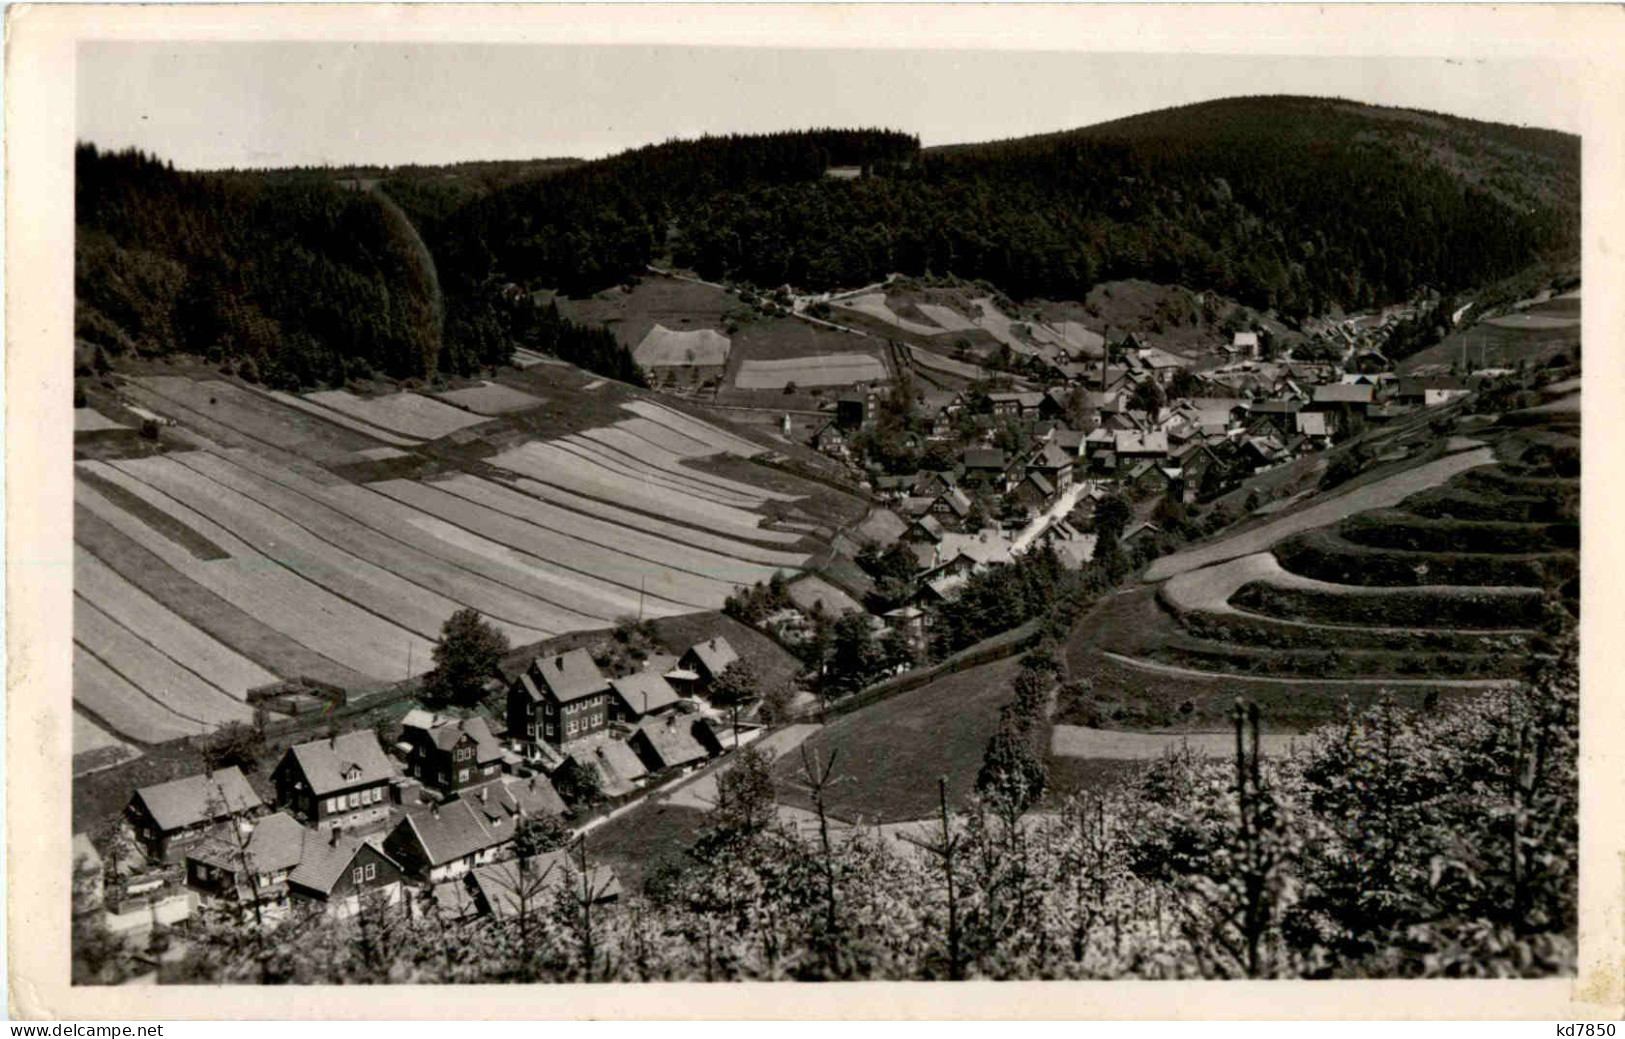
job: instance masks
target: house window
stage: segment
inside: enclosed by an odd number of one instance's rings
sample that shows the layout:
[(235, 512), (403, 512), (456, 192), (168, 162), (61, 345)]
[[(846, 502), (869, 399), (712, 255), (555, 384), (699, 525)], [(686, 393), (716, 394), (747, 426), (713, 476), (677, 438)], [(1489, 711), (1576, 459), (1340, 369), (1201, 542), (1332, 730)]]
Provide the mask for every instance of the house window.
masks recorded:
[(545, 728), (545, 734), (548, 736), (553, 736), (555, 732), (555, 727), (551, 724), (547, 724)]
[(546, 714), (551, 717), (555, 712), (555, 708), (553, 704), (550, 703), (546, 705)]
[(365, 872), (363, 868), (359, 867), (352, 870), (352, 879), (354, 884), (359, 885), (363, 883), (365, 878)]
[(326, 811), (329, 813), (333, 813), (339, 810), (339, 800), (336, 798), (328, 798), (325, 802)]
[(466, 782), (469, 777), (469, 769), (465, 768), (458, 771), (457, 776), (458, 783)]
[(370, 881), (376, 878), (376, 864), (370, 863), (365, 866), (365, 879)]

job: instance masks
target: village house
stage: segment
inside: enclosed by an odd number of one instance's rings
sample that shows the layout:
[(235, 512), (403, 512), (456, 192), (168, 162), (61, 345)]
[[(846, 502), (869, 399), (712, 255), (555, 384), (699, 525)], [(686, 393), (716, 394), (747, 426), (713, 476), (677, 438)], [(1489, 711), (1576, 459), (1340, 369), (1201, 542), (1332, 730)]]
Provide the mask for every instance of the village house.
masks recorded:
[(1042, 511), (1054, 500), (1056, 493), (1054, 486), (1041, 472), (1030, 470), (1008, 495), (1009, 499), (1017, 506), (1029, 514)]
[(1254, 401), (1247, 411), (1246, 428), (1248, 432), (1257, 435), (1275, 435), (1284, 438), (1295, 435), (1297, 426), (1296, 414), (1303, 408), (1302, 402), (1294, 399), (1282, 400), (1264, 400)]
[(985, 411), (998, 419), (1014, 419), (1020, 421), (1035, 421), (1040, 417), (1040, 413), (1045, 401), (1045, 394), (1038, 391), (1000, 391), (985, 394)]
[(1118, 468), (1122, 468), (1146, 460), (1161, 460), (1168, 455), (1168, 439), (1165, 432), (1143, 432), (1135, 430), (1120, 430), (1115, 433), (1113, 440), (1113, 451), (1116, 456)]
[(271, 774), (278, 806), (291, 812), (296, 819), (321, 829), (332, 827), (354, 828), (384, 823), (390, 811), (391, 785), (398, 777), (397, 769), (380, 747), (375, 733), (371, 729), (355, 731), (290, 747)]
[(610, 713), (611, 720), (635, 724), (644, 717), (666, 713), (676, 710), (681, 701), (680, 695), (660, 673), (647, 669), (624, 677), (610, 679), (609, 684), (615, 695), (611, 702)]
[(906, 605), (887, 612), (881, 617), (888, 630), (902, 631), (911, 651), (917, 655), (923, 654), (928, 644), (928, 623), (929, 615), (922, 609), (914, 605)]
[(877, 417), (879, 399), (876, 390), (866, 386), (860, 386), (837, 397), (836, 410), (836, 423), (842, 430), (851, 431), (872, 428)]
[(524, 859), (517, 858), (477, 868), (464, 878), (476, 915), (502, 920), (512, 919), (523, 913), (547, 914), (561, 889), (578, 898), (585, 888), (588, 901), (596, 905), (617, 902), (623, 893), (620, 879), (611, 867), (589, 863), (586, 879), (582, 877), (580, 865), (568, 849), (559, 849)]
[(924, 515), (910, 523), (900, 540), (914, 545), (935, 545), (940, 543), (945, 532), (943, 525), (933, 515)]
[(437, 883), (457, 877), (476, 867), (495, 860), (503, 848), (511, 842), (517, 829), (518, 816), (492, 818), (478, 810), (466, 798), (460, 797), (446, 803), (404, 808), (399, 821), (384, 840), (384, 852), (401, 865), (406, 876), (430, 883)]
[(307, 828), (283, 811), (261, 818), (249, 833), (240, 837), (218, 832), (187, 854), (187, 886), (209, 897), (230, 900), (250, 911), (257, 902), (261, 911), (273, 915), (290, 909), (313, 908), (342, 918), (357, 912), (362, 898), (370, 894), (391, 905), (398, 900), (402, 874), (399, 865), (366, 841), (335, 828), (322, 832)]
[(694, 644), (679, 659), (678, 670), (694, 675), (688, 690), (679, 689), (685, 694), (704, 695), (728, 667), (740, 657), (725, 637), (714, 637)]
[(424, 784), (448, 793), (492, 779), (500, 773), (504, 754), (501, 744), (491, 733), (484, 718), (476, 716), (465, 719), (441, 718), (422, 710), (413, 710), (403, 719), (401, 742), (406, 748), (408, 774)]
[(608, 725), (612, 694), (609, 684), (585, 649), (577, 648), (562, 654), (535, 658), (509, 687), (507, 705), (509, 738), (519, 743), (534, 757), (536, 745), (544, 742), (558, 747), (601, 731)]
[(846, 435), (833, 419), (818, 425), (807, 441), (813, 449), (830, 456), (845, 459), (849, 454)]
[(689, 768), (722, 753), (722, 744), (705, 719), (677, 714), (643, 719), (626, 743), (636, 753), (650, 773)]
[(1002, 484), (1008, 464), (1005, 453), (1002, 449), (973, 447), (965, 449), (962, 456), (965, 482), (989, 487), (998, 490), (1002, 490)]
[(1253, 331), (1239, 331), (1233, 334), (1231, 344), (1232, 350), (1239, 356), (1251, 359), (1258, 359), (1260, 355), (1260, 343), (1258, 333)]
[(965, 520), (972, 508), (972, 502), (968, 495), (958, 487), (951, 487), (941, 493), (933, 500), (930, 510), (931, 514), (942, 521), (956, 525)]
[(1375, 386), (1371, 384), (1355, 384), (1339, 383), (1314, 386), (1314, 399), (1305, 406), (1305, 410), (1327, 414), (1334, 436), (1348, 436), (1355, 435), (1364, 430), (1366, 411), (1373, 402)]
[(1055, 494), (1064, 493), (1071, 487), (1076, 457), (1055, 443), (1051, 442), (1046, 444), (1027, 461), (1026, 468), (1029, 475), (1036, 473), (1043, 476)]
[(622, 797), (635, 791), (650, 771), (634, 750), (625, 741), (616, 739), (601, 739), (586, 745), (578, 745), (569, 756), (579, 766), (590, 770), (597, 774), (601, 791), (609, 797)]
[(263, 811), (264, 804), (238, 768), (234, 766), (137, 789), (126, 806), (124, 818), (132, 830), (136, 842), (153, 863), (181, 863), (189, 848), (204, 839), (208, 831), (220, 824)]
[(1432, 407), (1440, 405), (1469, 393), (1470, 389), (1464, 379), (1456, 376), (1445, 375), (1428, 377), (1405, 378), (1398, 380), (1397, 391), (1394, 399), (1401, 405)]

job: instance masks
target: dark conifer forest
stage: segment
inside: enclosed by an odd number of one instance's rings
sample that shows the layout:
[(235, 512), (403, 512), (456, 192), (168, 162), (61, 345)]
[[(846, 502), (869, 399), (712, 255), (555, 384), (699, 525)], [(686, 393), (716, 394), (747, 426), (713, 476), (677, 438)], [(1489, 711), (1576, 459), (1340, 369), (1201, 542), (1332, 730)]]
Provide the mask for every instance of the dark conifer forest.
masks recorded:
[[(474, 371), (527, 344), (619, 378), (636, 374), (610, 335), (577, 326), (530, 300), (536, 288), (582, 296), (639, 276), (651, 261), (672, 262), (709, 278), (817, 290), (863, 285), (893, 272), (985, 279), (1013, 298), (1081, 299), (1095, 283), (1130, 277), (1218, 292), (1288, 319), (1406, 299), (1423, 288), (1455, 293), (1579, 251), (1579, 139), (1569, 135), (1331, 100), (1274, 97), (1218, 100), (1043, 137), (923, 150), (913, 135), (883, 130), (823, 130), (678, 141), (636, 149), (598, 162), (399, 169), (366, 179), (334, 169), (185, 174), (145, 155), (78, 150), (77, 338), (112, 351), (252, 359), (266, 380), (290, 386), (332, 383), (370, 371), (396, 378)], [(825, 176), (833, 165), (862, 169), (854, 179)]]

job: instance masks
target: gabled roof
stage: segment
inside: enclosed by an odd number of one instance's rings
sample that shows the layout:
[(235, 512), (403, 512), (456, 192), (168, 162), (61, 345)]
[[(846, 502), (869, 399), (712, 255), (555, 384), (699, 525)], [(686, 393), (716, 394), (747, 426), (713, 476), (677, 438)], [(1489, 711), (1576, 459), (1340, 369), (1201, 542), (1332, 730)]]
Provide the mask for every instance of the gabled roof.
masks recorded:
[(357, 730), (331, 738), (297, 745), (288, 751), (295, 761), (316, 796), (351, 787), (388, 781), (397, 775), (396, 768), (380, 747), (373, 730)]
[[(560, 849), (523, 860), (511, 860), (477, 868), (472, 873), (472, 884), (494, 917), (502, 920), (518, 915), (523, 907), (529, 912), (545, 912), (555, 892), (568, 883), (579, 893), (580, 871), (568, 849)], [(587, 886), (593, 901), (602, 901), (621, 897), (622, 890), (619, 879), (611, 867), (589, 863)]]
[(963, 490), (955, 486), (947, 489), (938, 496), (936, 500), (946, 502), (958, 517), (962, 518), (970, 512), (971, 506), (970, 500)]
[(1253, 401), (1249, 406), (1249, 415), (1293, 415), (1300, 411), (1303, 405), (1302, 400), (1288, 399), (1286, 400), (1265, 400)]
[(695, 727), (705, 725), (705, 721), (674, 715), (668, 715), (661, 718), (646, 718), (639, 724), (633, 738), (641, 734), (655, 759), (651, 764), (658, 768), (678, 767), (709, 758), (709, 752), (693, 731)]
[(567, 808), (546, 776), (535, 776), (523, 778), (505, 776), (487, 783), (461, 790), (455, 800), (465, 802), (488, 828), (517, 827), (520, 816), (534, 817), (542, 814), (563, 815)]
[(992, 469), (1003, 470), (1006, 464), (1005, 452), (1001, 449), (995, 448), (966, 448), (963, 456), (965, 469)]
[(1121, 430), (1116, 432), (1114, 439), (1114, 450), (1119, 454), (1166, 454), (1169, 445), (1166, 432), (1143, 432), (1128, 430)]
[(459, 798), (437, 807), (432, 806), (408, 809), (397, 829), (406, 828), (422, 849), (425, 857), (431, 866), (439, 866), (506, 842), (512, 838), (516, 827), (511, 821), (488, 825), (467, 801)]
[(1054, 443), (1046, 443), (1043, 448), (1029, 460), (1028, 465), (1041, 468), (1062, 469), (1070, 467), (1075, 459), (1064, 450)]
[(1070, 429), (1058, 429), (1056, 433), (1053, 442), (1055, 446), (1066, 452), (1075, 455), (1086, 441), (1087, 436), (1084, 432)]
[(269, 873), (292, 868), (301, 861), (305, 835), (311, 832), (285, 812), (278, 811), (259, 820), (245, 841), (240, 845), (231, 833), (217, 833), (187, 853), (189, 858), (233, 872)]
[(263, 803), (236, 766), (138, 789), (134, 796), (140, 798), (161, 830), (169, 831), (261, 807)]
[[(290, 884), (326, 895), (330, 894), (339, 881), (351, 867), (356, 857), (369, 842), (336, 830), (328, 835), (305, 830), (303, 852), (297, 868), (287, 877)], [(371, 850), (398, 867), (400, 865), (375, 846)]]
[(941, 523), (934, 516), (926, 515), (914, 521), (911, 526), (920, 528), (934, 541), (939, 541), (945, 532)]
[(639, 715), (648, 714), (677, 704), (681, 698), (659, 672), (644, 670), (625, 677), (610, 679), (610, 685), (633, 713)]
[(731, 663), (739, 659), (738, 654), (724, 637), (714, 637), (695, 644), (690, 649), (710, 677), (714, 678), (721, 675)]
[(1300, 412), (1297, 416), (1297, 428), (1300, 433), (1312, 436), (1326, 436), (1331, 434), (1331, 430), (1328, 415), (1323, 412)]
[(449, 751), (461, 741), (465, 735), (476, 743), (476, 760), (482, 764), (497, 760), (502, 756), (502, 748), (499, 742), (491, 733), (486, 718), (476, 715), (465, 719), (451, 718), (441, 718), (426, 711), (414, 710), (403, 720), (403, 729), (418, 729), (426, 733), (429, 739), (442, 751)]
[(1046, 497), (1052, 496), (1055, 492), (1052, 484), (1042, 473), (1035, 471), (1029, 471), (1022, 483), (1031, 483)]
[(559, 703), (566, 703), (592, 695), (608, 691), (609, 685), (586, 650), (579, 647), (562, 654), (534, 659), (522, 677), (531, 678), (533, 683), (527, 683), (527, 690), (535, 700), (542, 696), (534, 684), (539, 682)]
[(1232, 345), (1237, 348), (1256, 348), (1259, 344), (1259, 338), (1256, 332), (1247, 331), (1245, 332), (1236, 332), (1233, 337), (1232, 341)]
[(1344, 384), (1340, 383), (1319, 385), (1314, 388), (1314, 403), (1353, 403), (1370, 404), (1373, 399), (1373, 386), (1369, 384)]
[(612, 780), (617, 780), (628, 786), (647, 775), (647, 768), (635, 752), (622, 740), (607, 740), (596, 743), (592, 750), (592, 755), (599, 770)]

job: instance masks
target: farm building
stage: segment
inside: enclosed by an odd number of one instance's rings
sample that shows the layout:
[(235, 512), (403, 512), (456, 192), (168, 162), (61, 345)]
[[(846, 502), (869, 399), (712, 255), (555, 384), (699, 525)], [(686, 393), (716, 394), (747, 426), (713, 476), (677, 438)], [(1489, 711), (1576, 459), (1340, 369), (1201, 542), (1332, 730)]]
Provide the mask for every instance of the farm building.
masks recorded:
[(642, 368), (650, 372), (654, 382), (673, 382), (695, 386), (712, 378), (721, 378), (726, 367), (731, 345), (728, 338), (715, 330), (674, 331), (656, 323), (633, 350), (633, 359)]
[(702, 692), (710, 687), (733, 662), (739, 659), (738, 654), (725, 637), (715, 637), (692, 645), (679, 659), (678, 667), (680, 671), (695, 674), (694, 692)]
[(152, 862), (180, 862), (188, 848), (203, 840), (207, 832), (222, 823), (241, 816), (251, 816), (264, 806), (237, 766), (136, 789), (125, 811), (125, 818), (134, 829), (135, 838)]
[(362, 730), (290, 747), (271, 774), (279, 806), (289, 811), (299, 820), (316, 825), (320, 829), (364, 826), (385, 821), (389, 812), (391, 783), (399, 776), (393, 762), (384, 754), (373, 730)]
[(645, 670), (625, 677), (610, 679), (609, 684), (616, 695), (610, 706), (611, 719), (635, 723), (647, 716), (662, 714), (676, 709), (681, 699), (678, 693), (661, 674), (651, 670)]

